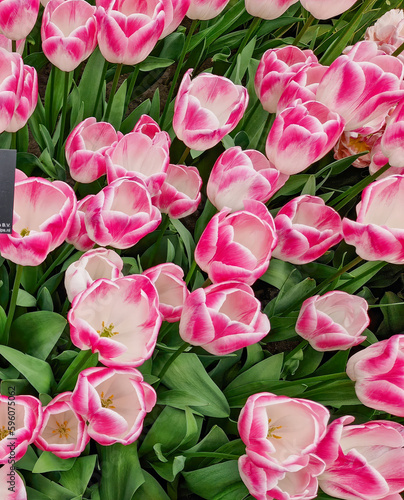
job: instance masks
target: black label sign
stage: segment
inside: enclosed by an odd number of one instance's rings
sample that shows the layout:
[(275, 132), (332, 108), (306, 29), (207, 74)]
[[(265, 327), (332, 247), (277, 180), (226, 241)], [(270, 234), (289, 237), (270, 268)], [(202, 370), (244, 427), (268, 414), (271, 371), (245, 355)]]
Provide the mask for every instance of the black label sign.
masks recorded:
[(15, 174), (16, 162), (16, 150), (10, 150), (0, 149), (0, 233), (12, 234), (13, 209), (14, 197)]

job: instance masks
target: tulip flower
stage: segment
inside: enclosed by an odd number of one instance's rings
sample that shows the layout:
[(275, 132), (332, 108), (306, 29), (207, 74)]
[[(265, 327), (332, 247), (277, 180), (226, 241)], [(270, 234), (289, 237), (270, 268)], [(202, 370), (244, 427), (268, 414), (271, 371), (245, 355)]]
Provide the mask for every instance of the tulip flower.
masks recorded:
[(218, 159), (214, 165), (209, 177), (207, 188), (207, 194), (210, 201), (219, 211), (225, 207), (229, 208), (233, 211), (244, 209), (244, 200), (251, 199), (266, 203), (276, 191), (282, 187), (288, 178), (288, 176), (279, 172), (267, 159), (262, 153), (254, 150), (248, 150), (244, 151), (239, 147), (233, 147), (226, 150)]
[(340, 216), (335, 210), (325, 204), (324, 200), (315, 196), (304, 195), (293, 199), (280, 210), (274, 220), (278, 242), (273, 252), (273, 257), (295, 264), (305, 264), (314, 261), (324, 254), (329, 248), (341, 241), (342, 237), (342, 225)]
[(391, 175), (372, 183), (363, 190), (361, 202), (357, 206), (357, 220), (353, 221), (347, 218), (342, 220), (343, 235), (347, 244), (355, 246), (357, 254), (364, 259), (371, 261), (381, 260), (395, 264), (404, 264), (404, 226), (402, 216), (404, 205), (403, 191), (404, 187), (404, 175)]
[(38, 99), (38, 79), (36, 69), (27, 65), (23, 65), (23, 86), (21, 96), (10, 122), (6, 128), (6, 132), (16, 132), (25, 126), (28, 120), (33, 113), (36, 107)]
[(330, 19), (343, 13), (351, 8), (355, 4), (357, 0), (340, 0), (337, 2), (333, 0), (301, 0), (302, 6), (312, 15), (317, 19), (323, 20)]
[(37, 438), (34, 443), (38, 448), (44, 451), (49, 451), (60, 458), (64, 459), (78, 457), (84, 450), (90, 439), (87, 430), (87, 426), (85, 420), (73, 410), (71, 402), (71, 392), (65, 392), (57, 395), (43, 410), (43, 421)]
[(208, 73), (201, 73), (191, 81), (190, 76), (193, 70), (189, 69), (184, 76), (177, 94), (174, 109), (173, 127), (177, 137), (181, 140), (190, 148), (202, 151), (213, 147), (220, 142), (222, 138), (233, 130), (241, 119), (248, 105), (248, 94), (247, 89), (240, 85), (236, 85), (229, 79)]
[(182, 268), (172, 263), (164, 263), (145, 270), (142, 274), (150, 279), (157, 291), (159, 299), (159, 310), (164, 321), (171, 322), (179, 321), (182, 313), (184, 303), (189, 294), (187, 287), (183, 279), (184, 275)]
[(88, 235), (87, 230), (85, 224), (85, 214), (87, 210), (88, 205), (90, 201), (95, 195), (89, 195), (84, 198), (78, 202), (77, 206), (77, 210), (75, 214), (70, 228), (66, 238), (66, 241), (74, 246), (78, 250), (85, 252), (93, 248), (95, 243)]
[[(339, 160), (354, 155), (368, 151), (368, 153), (360, 157), (351, 164), (355, 167), (362, 168), (369, 167), (372, 161), (372, 157), (375, 155), (377, 146), (380, 142), (380, 139), (383, 134), (383, 130), (382, 130), (366, 136), (365, 136), (352, 132), (344, 132), (334, 148), (334, 159)], [(382, 166), (387, 163), (387, 157), (385, 162)]]
[(180, 336), (184, 341), (196, 346), (202, 346), (207, 352), (219, 356), (229, 354), (237, 350), (260, 341), (269, 333), (270, 325), (268, 317), (261, 312), (261, 302), (255, 298), (253, 290), (243, 283), (233, 282), (226, 282), (197, 289), (190, 294), (185, 301), (179, 327)]
[(162, 34), (160, 35), (160, 39), (164, 38), (168, 35), (176, 30), (181, 23), (185, 16), (191, 4), (191, 0), (167, 0), (164, 5), (165, 20), (164, 24), (164, 28)]
[(6, 464), (1, 467), (0, 472), (0, 497), (4, 500), (27, 500), (27, 493), (25, 487), (24, 482), (20, 476), (15, 469), (14, 465)]
[(169, 149), (171, 142), (170, 138), (167, 132), (161, 131), (157, 123), (146, 115), (143, 115), (135, 126), (134, 130), (130, 133), (123, 136), (112, 146), (105, 152), (106, 158), (107, 178), (109, 183), (117, 179), (125, 177), (134, 177), (143, 180), (152, 195), (157, 193), (164, 181), (169, 163)]
[[(391, 55), (404, 41), (404, 11), (401, 9), (391, 9), (378, 19), (375, 24), (367, 29), (365, 35), (365, 40), (376, 41), (377, 47), (387, 54)], [(399, 58), (403, 61), (401, 54)]]
[[(6, 49), (9, 52), (14, 52), (12, 49), (12, 40), (1, 34), (0, 35), (0, 48)], [(16, 52), (22, 55), (23, 53), (24, 48), (25, 44), (25, 38), (16, 42)]]
[(122, 270), (123, 266), (123, 262), (121, 258), (115, 251), (102, 248), (98, 248), (86, 252), (76, 261), (74, 262), (66, 269), (64, 283), (69, 301), (72, 302), (75, 296), (90, 286), (95, 280), (103, 278), (111, 280), (123, 277)]
[(0, 132), (5, 131), (10, 124), (16, 110), (20, 102), (24, 86), (24, 66), (22, 58), (19, 54), (8, 52), (6, 49), (0, 48)]
[(229, 209), (224, 209), (214, 216), (206, 227), (195, 249), (195, 259), (200, 268), (206, 272), (213, 283), (228, 281), (238, 281), (251, 285), (267, 270), (272, 251), (277, 241), (273, 219), (265, 206), (260, 202), (253, 200), (244, 200), (245, 210), (231, 213)]
[(351, 347), (359, 344), (366, 340), (366, 336), (361, 335), (370, 323), (370, 319), (367, 313), (368, 307), (367, 301), (361, 297), (352, 295), (345, 292), (336, 290), (327, 293), (321, 296), (319, 295), (312, 296), (303, 302), (296, 324), (296, 331), (300, 336), (309, 341), (312, 348), (318, 351), (322, 351), (345, 350)]
[(140, 180), (128, 179), (118, 179), (102, 189), (99, 193), (89, 200), (84, 217), (85, 225), (90, 239), (94, 241), (101, 246), (111, 246), (115, 248), (123, 249), (131, 247), (147, 234), (153, 231), (161, 223), (161, 215), (158, 209), (152, 205), (150, 195), (145, 185)]
[(196, 211), (201, 200), (201, 192), (202, 181), (197, 168), (183, 165), (179, 165), (169, 164), (166, 177), (157, 195), (152, 198), (153, 204), (158, 207), (161, 212), (168, 214), (169, 218), (178, 219), (188, 216)]
[(348, 375), (351, 380), (355, 381), (355, 391), (358, 398), (365, 406), (386, 412), (397, 416), (404, 417), (404, 388), (402, 382), (404, 375), (404, 335), (394, 335), (388, 339), (375, 343), (353, 355), (348, 361), (346, 370)]
[(98, 352), (100, 361), (105, 365), (111, 367), (138, 367), (153, 354), (161, 322), (161, 318), (158, 307), (158, 294), (150, 279), (141, 275), (134, 275), (129, 277), (121, 277), (114, 280), (98, 279), (73, 299), (72, 306), (68, 314), (68, 320), (70, 324), (70, 334), (73, 344), (83, 350), (91, 348), (92, 352)]
[(38, 16), (39, 8), (39, 0), (4, 0), (0, 2), (0, 33), (12, 40), (21, 40), (27, 37), (35, 25)]
[(153, 388), (143, 381), (143, 376), (138, 370), (131, 368), (125, 368), (117, 369), (96, 367), (83, 370), (79, 375), (71, 400), (73, 409), (85, 419), (88, 423), (87, 429), (90, 436), (101, 445), (106, 446), (116, 443), (127, 445), (136, 441), (142, 431), (144, 418), (156, 404), (156, 394)]
[(290, 81), (294, 78), (297, 85), (305, 80), (305, 74), (299, 71), (305, 67), (318, 62), (317, 58), (311, 50), (301, 50), (294, 46), (287, 46), (282, 48), (272, 49), (265, 52), (262, 57), (258, 66), (254, 81), (255, 91), (264, 109), (270, 113), (276, 113), (279, 99)]
[(252, 16), (268, 20), (272, 20), (276, 19), (282, 15), (290, 6), (295, 4), (299, 0), (245, 0), (245, 4), (247, 12)]
[[(389, 111), (404, 95), (404, 90), (399, 89), (402, 77), (403, 65), (398, 59), (387, 55), (379, 56), (376, 44), (371, 42), (360, 42), (346, 55), (339, 56), (331, 65), (320, 82), (316, 95), (317, 100), (325, 104), (328, 108), (342, 116), (345, 122), (345, 131), (354, 131), (366, 135), (380, 129)], [(349, 87), (350, 93), (343, 90)]]
[(220, 14), (229, 2), (229, 0), (191, 0), (189, 8), (186, 15), (189, 19), (208, 20), (213, 18)]
[(404, 166), (404, 149), (403, 145), (404, 139), (404, 98), (390, 116), (387, 121), (387, 125), (381, 140), (381, 149), (383, 153), (392, 167), (403, 168)]
[(349, 415), (335, 420), (330, 424), (327, 434), (319, 448), (318, 453), (327, 465), (325, 472), (318, 477), (319, 485), (323, 491), (332, 497), (349, 500), (394, 500), (402, 497), (398, 494), (404, 490), (404, 426), (390, 420), (376, 420), (358, 425), (346, 425), (353, 422), (354, 418)]
[(106, 122), (96, 122), (96, 118), (90, 117), (81, 122), (75, 127), (66, 140), (65, 152), (68, 165), (69, 165), (71, 177), (78, 182), (83, 183), (91, 183), (106, 173), (105, 152), (122, 137), (122, 133), (117, 133), (112, 125)]
[(41, 30), (42, 48), (44, 53), (51, 63), (57, 67), (62, 71), (69, 72), (77, 68), (81, 62), (88, 58), (95, 49), (97, 42), (97, 26), (95, 16), (96, 8), (84, 0), (50, 0), (46, 6), (43, 14)]
[(15, 184), (13, 230), (11, 234), (0, 234), (0, 252), (3, 257), (23, 266), (36, 266), (42, 263), (49, 253), (64, 242), (71, 226), (76, 210), (76, 198), (73, 190), (67, 183), (60, 181), (51, 182), (42, 178), (28, 177)]
[(120, 64), (134, 65), (144, 60), (150, 54), (161, 35), (165, 26), (165, 0), (151, 0), (144, 2), (125, 0), (97, 0), (98, 43), (101, 53), (108, 62)]
[(41, 425), (43, 417), (41, 402), (35, 397), (28, 395), (7, 395), (0, 395), (0, 464), (8, 464), (9, 459), (13, 459), (17, 462), (26, 452), (29, 445), (34, 442), (38, 435)]

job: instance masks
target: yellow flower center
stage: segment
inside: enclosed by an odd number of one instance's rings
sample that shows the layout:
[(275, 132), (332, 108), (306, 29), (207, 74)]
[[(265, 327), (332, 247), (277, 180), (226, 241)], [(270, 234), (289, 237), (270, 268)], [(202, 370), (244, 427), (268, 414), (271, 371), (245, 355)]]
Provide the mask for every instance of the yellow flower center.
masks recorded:
[(349, 146), (357, 151), (357, 153), (368, 151), (370, 149), (369, 147), (363, 139), (363, 138), (360, 137), (356, 138), (352, 138), (352, 136), (349, 140)]
[(114, 395), (112, 394), (107, 398), (105, 398), (104, 393), (105, 392), (101, 392), (101, 404), (103, 408), (108, 408), (113, 409), (116, 407), (114, 406), (113, 405), (113, 401)]
[(109, 337), (107, 338), (113, 337), (113, 336), (118, 334), (120, 332), (114, 332), (113, 329), (115, 328), (113, 323), (111, 323), (108, 327), (106, 326), (104, 321), (102, 321), (102, 330), (97, 330), (97, 334), (98, 332), (100, 335), (100, 337)]
[(10, 434), (10, 431), (7, 429), (6, 429), (4, 425), (3, 425), (0, 430), (0, 440), (2, 440)]
[(58, 428), (52, 431), (53, 434), (55, 434), (59, 433), (59, 438), (65, 437), (67, 441), (68, 437), (69, 439), (69, 434), (71, 431), (71, 429), (67, 427), (68, 423), (69, 422), (65, 421), (61, 425), (57, 420), (56, 422)]
[[(267, 439), (273, 438), (278, 439), (282, 439), (282, 437), (274, 434), (273, 435), (274, 431), (275, 431), (282, 428), (282, 426), (270, 426), (268, 430), (267, 437)], [(268, 424), (272, 423), (271, 422), (271, 419), (268, 419)]]
[(29, 235), (30, 234), (30, 230), (28, 228), (24, 228), (20, 233), (21, 236), (24, 237)]

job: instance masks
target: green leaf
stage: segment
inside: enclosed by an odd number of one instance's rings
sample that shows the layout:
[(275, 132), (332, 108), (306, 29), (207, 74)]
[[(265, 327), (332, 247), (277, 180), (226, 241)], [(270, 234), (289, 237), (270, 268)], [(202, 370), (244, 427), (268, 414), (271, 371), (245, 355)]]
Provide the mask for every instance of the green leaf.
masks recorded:
[(76, 500), (77, 498), (74, 493), (55, 482), (51, 480), (40, 474), (32, 474), (28, 473), (25, 476), (28, 484), (31, 484), (32, 487), (48, 497), (53, 500)]
[(100, 499), (105, 500), (131, 499), (134, 494), (137, 490), (145, 481), (139, 463), (137, 451), (137, 442), (126, 446), (119, 443), (109, 446), (97, 446), (99, 456), (101, 464)]
[(28, 446), (27, 451), (24, 455), (18, 462), (17, 468), (23, 470), (32, 471), (38, 459), (38, 458), (35, 452), (32, 444), (32, 446)]
[(63, 459), (58, 457), (52, 453), (45, 450), (40, 456), (37, 461), (33, 469), (32, 473), (44, 473), (54, 471), (64, 471), (68, 470), (72, 468), (76, 460), (76, 458)]
[(355, 382), (348, 380), (339, 380), (329, 383), (322, 383), (320, 387), (306, 391), (304, 397), (306, 398), (327, 406), (332, 406), (338, 408), (344, 405), (360, 405), (361, 403), (357, 397), (355, 391)]
[(175, 62), (173, 61), (175, 60), (158, 57), (149, 56), (142, 62), (141, 62), (139, 67), (140, 71), (147, 72), (157, 69), (166, 68), (170, 66)]
[(176, 477), (184, 468), (185, 464), (185, 460), (186, 460), (184, 456), (180, 455), (181, 456), (176, 456), (168, 462), (166, 463), (159, 462), (151, 463), (152, 466), (159, 475), (164, 479), (169, 482), (173, 482)]
[(160, 117), (160, 92), (158, 87), (157, 87), (154, 93), (151, 104), (149, 115), (151, 117), (156, 121), (158, 122), (158, 121)]
[(37, 298), (38, 307), (42, 310), (53, 312), (54, 307), (53, 306), (52, 296), (51, 295), (49, 291), (46, 287), (42, 287), (39, 292)]
[(316, 193), (316, 178), (314, 175), (310, 175), (302, 190), (300, 194), (303, 195), (309, 195), (314, 196)]
[(175, 408), (185, 409), (186, 406), (191, 406), (195, 407), (202, 406), (206, 406), (206, 400), (199, 398), (197, 394), (192, 395), (188, 392), (176, 390), (171, 390), (162, 392), (158, 396), (158, 400), (157, 404), (171, 406)]
[(120, 87), (116, 93), (114, 97), (113, 104), (108, 122), (113, 125), (116, 130), (119, 130), (121, 126), (125, 105), (126, 93), (127, 84), (127, 80), (125, 80)]
[(88, 60), (84, 70), (78, 87), (81, 99), (84, 103), (84, 110), (83, 119), (94, 115), (94, 109), (99, 86), (104, 78), (104, 65), (107, 64), (98, 47), (97, 47)]
[(292, 274), (295, 280), (296, 285), (301, 279), (301, 275), (297, 272), (296, 274), (296, 267), (292, 264), (272, 257), (268, 270), (260, 278), (261, 280), (271, 285), (280, 290)]
[(120, 129), (122, 133), (126, 134), (132, 131), (135, 125), (138, 121), (142, 114), (149, 114), (151, 106), (151, 102), (150, 99), (147, 99), (141, 103), (137, 108), (133, 110), (129, 116), (122, 122)]
[(50, 497), (42, 493), (27, 486), (26, 488), (27, 494), (27, 500), (52, 500)]
[(83, 365), (83, 360), (87, 355), (88, 351), (80, 351), (78, 355), (77, 355), (64, 373), (58, 385), (58, 392), (68, 391), (73, 389), (76, 383), (79, 371), (81, 371), (87, 368), (96, 366), (98, 362), (98, 354), (96, 353), (91, 354), (89, 358), (88, 358)]
[(290, 284), (286, 282), (275, 299), (268, 304), (264, 310), (264, 312), (270, 316), (284, 314), (289, 311), (293, 311), (294, 309), (299, 307), (303, 300), (302, 299), (316, 287), (316, 281), (310, 278), (307, 278), (293, 286), (293, 293), (290, 293)]
[(195, 243), (191, 234), (185, 226), (177, 219), (170, 219), (170, 222), (174, 227), (180, 236), (184, 244), (188, 259), (188, 261), (191, 265), (193, 259), (195, 247)]
[(350, 294), (354, 294), (358, 290), (380, 271), (383, 267), (388, 264), (385, 262), (376, 261), (372, 262), (367, 262), (361, 266), (348, 272), (353, 277), (341, 285), (338, 285), (338, 289)]
[(16, 304), (17, 306), (26, 307), (35, 307), (37, 302), (35, 298), (30, 294), (24, 290), (19, 288), (18, 292)]
[(377, 331), (377, 334), (381, 336), (389, 336), (404, 332), (404, 302), (402, 302), (398, 295), (392, 292), (388, 291), (384, 295), (380, 301), (380, 304), (399, 304), (380, 308), (384, 318)]
[(336, 161), (324, 167), (315, 174), (316, 178), (327, 172), (331, 169), (332, 175), (337, 175), (343, 172), (348, 168), (359, 158), (368, 153), (365, 151)]
[(61, 473), (60, 478), (60, 484), (71, 491), (80, 496), (84, 495), (85, 491), (93, 473), (97, 458), (97, 455), (91, 455), (78, 458), (76, 460), (71, 468)]
[(132, 498), (132, 500), (171, 500), (168, 496), (157, 480), (150, 474), (144, 470), (142, 471), (145, 481), (145, 482), (141, 485)]
[(32, 356), (41, 360), (46, 360), (46, 359), (59, 339), (67, 323), (66, 319), (60, 315), (49, 311), (35, 311), (23, 315), (17, 318), (12, 324), (10, 338), (10, 346)]
[(20, 352), (7, 346), (0, 346), (0, 354), (21, 373), (36, 390), (40, 393), (50, 393), (51, 389), (55, 382), (50, 365), (44, 361)]
[(216, 207), (207, 199), (202, 213), (198, 219), (196, 223), (194, 234), (195, 238), (195, 242), (199, 242), (198, 241), (206, 226), (211, 219), (217, 212)]

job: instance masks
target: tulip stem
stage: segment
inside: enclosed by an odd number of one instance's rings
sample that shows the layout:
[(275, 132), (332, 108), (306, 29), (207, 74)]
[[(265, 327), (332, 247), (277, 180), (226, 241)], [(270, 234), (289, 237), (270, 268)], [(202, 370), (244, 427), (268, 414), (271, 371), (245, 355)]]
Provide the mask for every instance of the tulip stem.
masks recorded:
[(401, 303), (396, 303), (376, 304), (368, 305), (368, 307), (369, 309), (374, 308), (381, 308), (393, 306), (404, 305), (404, 302), (399, 302)]
[(396, 57), (400, 55), (404, 50), (404, 42), (392, 53), (393, 54), (391, 55)]
[(112, 84), (111, 90), (107, 106), (107, 108), (104, 115), (104, 121), (108, 122), (108, 121), (112, 107), (113, 102), (118, 83), (121, 72), (123, 65), (122, 63), (118, 64), (117, 64), (114, 77)]
[(12, 52), (17, 52), (17, 40), (12, 40)]
[(171, 85), (169, 91), (163, 112), (161, 117), (160, 124), (161, 128), (164, 129), (165, 121), (169, 106), (171, 102), (172, 98), (178, 79), (184, 63), (185, 57), (188, 52), (192, 36), (198, 24), (199, 20), (193, 20), (189, 29), (182, 52), (181, 53)]
[(69, 72), (64, 72), (64, 88), (63, 103), (61, 115), (61, 122), (59, 138), (58, 143), (58, 147), (59, 149), (57, 157), (60, 163), (63, 163), (64, 155), (63, 147), (64, 143), (64, 133), (66, 120), (67, 108), (67, 103), (69, 87)]
[(296, 353), (305, 348), (308, 343), (308, 341), (306, 340), (304, 340), (297, 345), (299, 346), (297, 346), (285, 356), (285, 361), (292, 358)]
[(190, 347), (190, 343), (184, 342), (170, 357), (166, 362), (158, 375), (159, 379), (160, 379), (154, 387), (156, 389), (162, 380), (168, 370), (172, 364), (186, 349)]
[(294, 46), (297, 46), (300, 41), (309, 28), (312, 24), (314, 20), (315, 19), (313, 15), (310, 15), (305, 23), (302, 28), (297, 35), (293, 43)]
[(54, 261), (47, 269), (43, 274), (37, 284), (33, 291), (34, 294), (38, 289), (39, 289), (56, 267), (65, 261), (75, 249), (72, 245), (68, 244), (66, 244), (65, 248), (61, 251), (57, 258)]
[(139, 73), (140, 69), (140, 65), (138, 64), (137, 64), (134, 69), (131, 75), (129, 80), (129, 84), (125, 100), (125, 103), (124, 116), (131, 100), (132, 95)]
[(4, 330), (3, 337), (5, 343), (8, 344), (9, 334), (15, 311), (18, 294), (19, 288), (21, 281), (23, 270), (23, 265), (17, 265), (12, 293), (10, 301), (9, 310)]
[(275, 114), (269, 113), (260, 138), (257, 148), (257, 150), (265, 154), (266, 144), (267, 139), (272, 126), (276, 116)]
[(181, 157), (178, 162), (178, 165), (185, 165), (185, 161), (188, 156), (190, 152), (190, 148), (188, 147), (187, 146), (183, 153)]
[(155, 244), (154, 245), (151, 252), (150, 257), (148, 261), (148, 269), (152, 266), (159, 247), (160, 247), (161, 241), (167, 228), (168, 228), (170, 221), (170, 219), (167, 214), (162, 214), (162, 220), (160, 224), (159, 230), (159, 234)]
[(294, 379), (293, 382), (302, 383), (306, 383), (314, 382), (318, 381), (319, 383), (324, 381), (331, 380), (333, 381), (339, 379), (348, 379), (346, 372), (341, 372), (339, 373), (328, 374), (326, 375), (320, 376), (310, 377), (303, 379)]
[(194, 259), (187, 275), (185, 281), (186, 285), (188, 285), (196, 269), (197, 265), (196, 261)]
[(259, 27), (261, 23), (262, 19), (257, 17), (255, 17), (251, 23), (235, 55), (234, 56), (231, 64), (224, 76), (230, 78), (237, 63), (237, 59), (247, 44), (252, 38)]
[(96, 98), (95, 102), (92, 116), (96, 116), (99, 101), (102, 93), (103, 85), (105, 80), (105, 76), (107, 71), (108, 66), (108, 62), (106, 61), (105, 61), (103, 69), (102, 75), (98, 89)]

